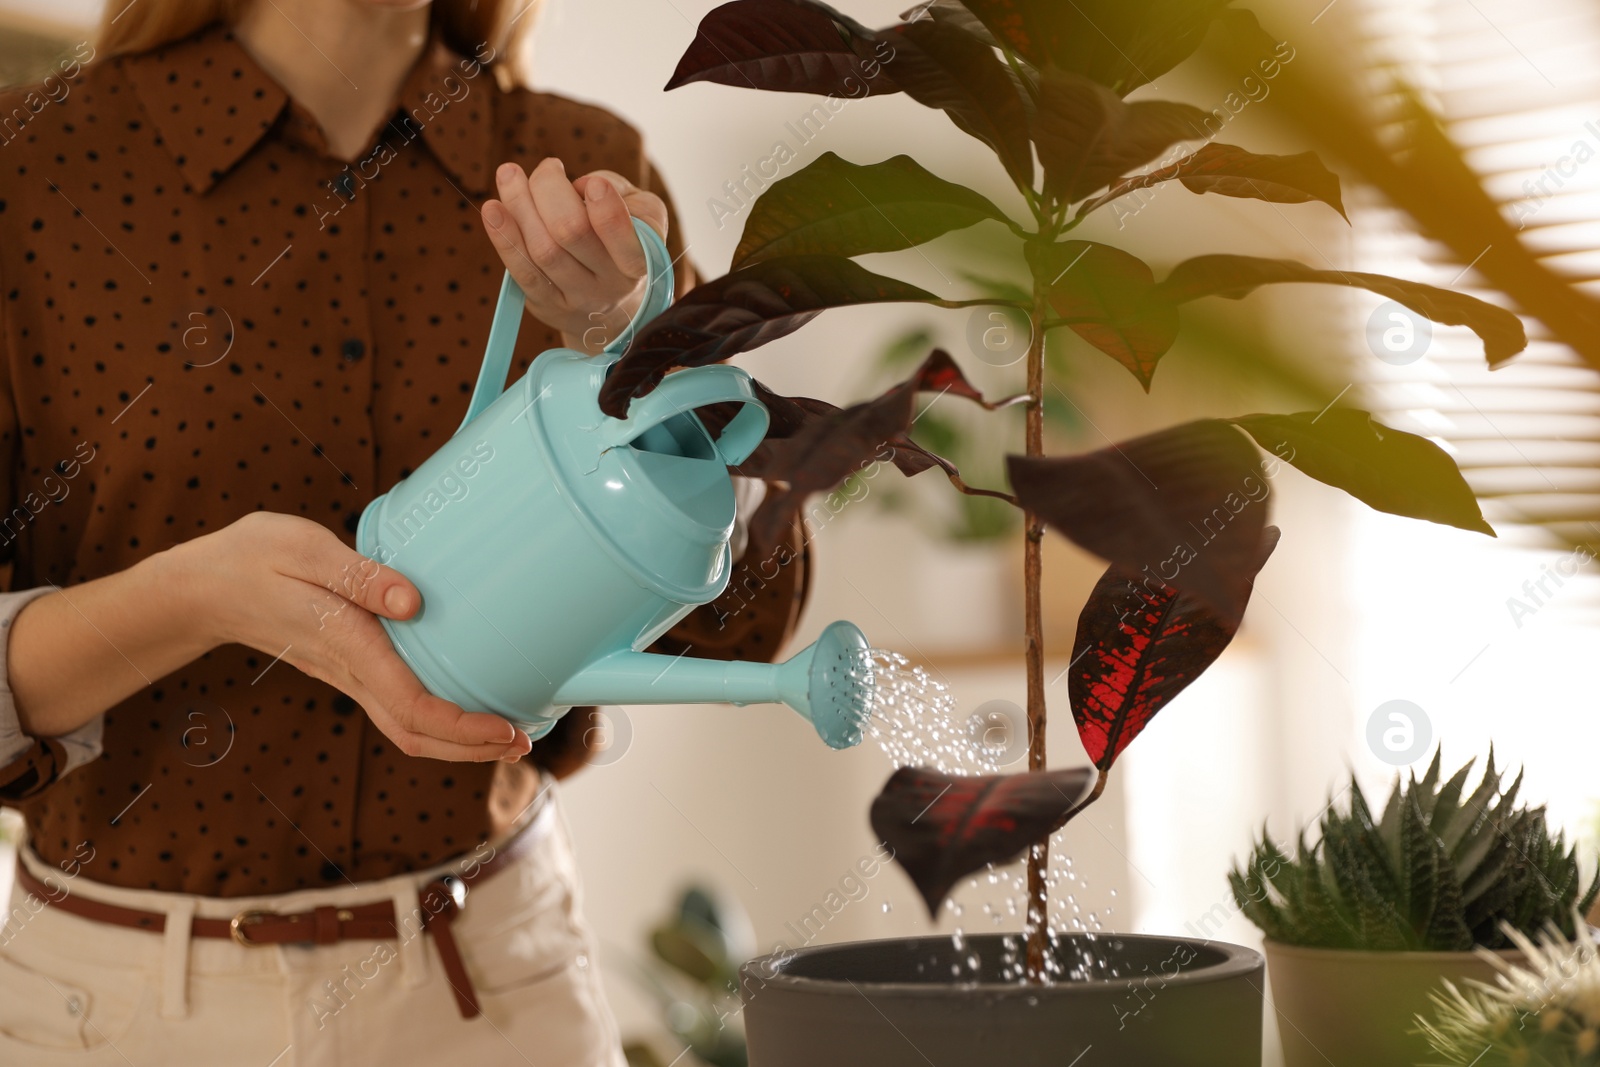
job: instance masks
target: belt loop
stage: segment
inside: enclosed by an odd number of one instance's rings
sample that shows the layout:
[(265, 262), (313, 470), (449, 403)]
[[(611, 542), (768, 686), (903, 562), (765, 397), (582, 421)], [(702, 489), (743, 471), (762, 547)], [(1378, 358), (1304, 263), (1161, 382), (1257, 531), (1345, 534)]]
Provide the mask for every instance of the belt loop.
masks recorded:
[(425, 982), (428, 972), (428, 959), (422, 929), (422, 914), (417, 885), (409, 876), (399, 876), (388, 881), (397, 927), (398, 951), (402, 981), (406, 987), (417, 988)]
[(196, 903), (192, 897), (181, 897), (171, 905), (166, 915), (163, 936), (162, 992), (161, 1017), (170, 1020), (185, 1019), (188, 1014), (187, 983), (189, 970), (192, 926)]

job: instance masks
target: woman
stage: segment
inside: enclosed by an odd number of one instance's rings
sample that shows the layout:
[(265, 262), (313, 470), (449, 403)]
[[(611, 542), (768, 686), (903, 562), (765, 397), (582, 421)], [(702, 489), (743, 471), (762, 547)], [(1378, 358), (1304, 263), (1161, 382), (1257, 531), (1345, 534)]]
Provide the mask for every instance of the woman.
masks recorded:
[[(0, 688), (0, 798), (23, 810), (29, 832), (0, 949), (0, 1062), (320, 1064), (454, 1059), (548, 1065), (620, 1064), (549, 772), (582, 762), (581, 716), (539, 746), (498, 716), (472, 714), (427, 693), (393, 651), (375, 617), (408, 618), (421, 596), (403, 574), (375, 569), (351, 548), (360, 510), (448, 439), (468, 402), (501, 273), (508, 268), (528, 297), (514, 377), (547, 347), (597, 351), (629, 321), (645, 290), (645, 260), (629, 216), (648, 222), (683, 254), (669, 204), (632, 128), (602, 109), (516, 87), (504, 59), (532, 20), (522, 0), (112, 1), (91, 62), (64, 61), (46, 107), (26, 90), (0, 95), (0, 115), (22, 119), (0, 150), (0, 423), (10, 455), (0, 545), (14, 572), (0, 615), (7, 692)], [(745, 627), (743, 652), (774, 651), (791, 619), (798, 572), (780, 589), (774, 625)], [(685, 621), (704, 647), (729, 638), (702, 618)]]

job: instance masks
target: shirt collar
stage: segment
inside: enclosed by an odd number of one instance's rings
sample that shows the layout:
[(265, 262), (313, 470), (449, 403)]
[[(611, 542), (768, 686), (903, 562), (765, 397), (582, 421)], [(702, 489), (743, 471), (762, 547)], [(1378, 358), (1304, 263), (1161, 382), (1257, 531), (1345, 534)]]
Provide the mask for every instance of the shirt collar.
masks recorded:
[[(286, 110), (297, 113), (297, 126), (317, 132), (315, 148), (321, 149), (319, 130), (279, 84), (261, 68), (225, 26), (215, 25), (193, 36), (155, 50), (121, 59), (124, 69), (151, 122), (193, 192), (203, 195), (276, 126)], [(496, 83), (489, 70), (454, 53), (435, 34), (402, 86), (395, 119), (376, 135), (393, 147), (420, 137), (442, 165), (466, 191), (485, 195), (491, 188), (492, 110)]]

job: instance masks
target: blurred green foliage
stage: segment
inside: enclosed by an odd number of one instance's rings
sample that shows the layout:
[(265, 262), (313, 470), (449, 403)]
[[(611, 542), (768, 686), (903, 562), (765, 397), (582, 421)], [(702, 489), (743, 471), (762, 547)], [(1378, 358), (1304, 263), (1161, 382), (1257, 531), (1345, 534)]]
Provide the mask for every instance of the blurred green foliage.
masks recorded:
[[(748, 1067), (748, 1056), (739, 1017), (738, 969), (751, 950), (747, 932), (749, 923), (736, 901), (721, 898), (703, 887), (692, 886), (683, 892), (674, 911), (649, 933), (649, 956), (636, 964), (635, 977), (660, 1006), (664, 1028), (685, 1047), (678, 1067), (693, 1063), (714, 1067)], [(649, 1043), (634, 1040), (623, 1047), (629, 1067), (669, 1067)]]

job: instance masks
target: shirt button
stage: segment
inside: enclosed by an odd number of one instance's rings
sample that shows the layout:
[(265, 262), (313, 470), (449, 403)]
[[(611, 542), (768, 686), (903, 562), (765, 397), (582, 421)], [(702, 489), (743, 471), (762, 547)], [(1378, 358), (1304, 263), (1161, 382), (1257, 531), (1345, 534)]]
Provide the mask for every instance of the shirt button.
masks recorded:
[(344, 873), (337, 865), (330, 861), (326, 861), (322, 866), (320, 873), (323, 880), (330, 882), (339, 880), (344, 877)]
[(340, 174), (332, 183), (335, 192), (347, 201), (355, 199), (355, 184), (352, 175), (347, 171)]
[(341, 355), (346, 362), (354, 363), (362, 359), (365, 353), (365, 344), (360, 338), (352, 338), (344, 341), (341, 346)]

